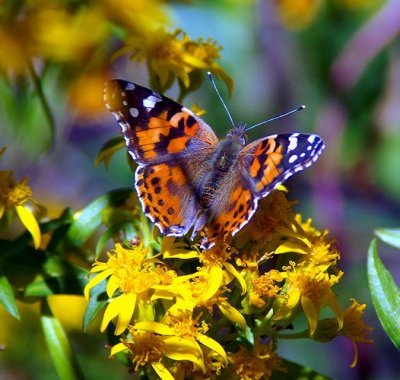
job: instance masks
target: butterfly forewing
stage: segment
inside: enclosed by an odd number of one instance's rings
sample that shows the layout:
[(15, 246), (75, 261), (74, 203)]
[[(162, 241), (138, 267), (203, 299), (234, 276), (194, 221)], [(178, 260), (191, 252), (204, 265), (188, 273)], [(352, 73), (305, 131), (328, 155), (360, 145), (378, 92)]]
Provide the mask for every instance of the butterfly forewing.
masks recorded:
[(255, 195), (260, 198), (267, 196), (269, 192), (278, 186), (295, 173), (304, 169), (316, 161), (324, 148), (323, 140), (317, 135), (311, 134), (283, 134), (275, 135), (260, 139), (251, 143), (244, 148), (242, 152), (242, 158), (249, 182)]
[(151, 90), (133, 83), (121, 80), (113, 80), (106, 83), (104, 97), (107, 108), (113, 113), (121, 128), (129, 151), (135, 160), (142, 163), (153, 163), (164, 162), (193, 153), (195, 151), (207, 150), (217, 143), (218, 139), (210, 127), (189, 110), (170, 99), (163, 96)]

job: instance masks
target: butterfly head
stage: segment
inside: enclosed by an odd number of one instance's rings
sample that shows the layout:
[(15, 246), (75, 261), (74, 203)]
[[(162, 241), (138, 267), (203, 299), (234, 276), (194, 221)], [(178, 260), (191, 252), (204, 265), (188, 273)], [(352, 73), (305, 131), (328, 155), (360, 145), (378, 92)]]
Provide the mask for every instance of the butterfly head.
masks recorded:
[(227, 137), (235, 141), (236, 141), (242, 145), (245, 145), (247, 140), (246, 130), (246, 126), (244, 123), (240, 123), (237, 125), (228, 132)]

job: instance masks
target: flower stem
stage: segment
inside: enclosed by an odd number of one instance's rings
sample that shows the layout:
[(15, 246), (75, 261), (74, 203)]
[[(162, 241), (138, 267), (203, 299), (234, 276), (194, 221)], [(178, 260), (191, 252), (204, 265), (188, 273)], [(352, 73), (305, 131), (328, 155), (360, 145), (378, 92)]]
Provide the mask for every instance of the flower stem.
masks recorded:
[(48, 103), (44, 93), (40, 77), (38, 76), (32, 63), (29, 59), (27, 64), (36, 92), (38, 96), (43, 109), (43, 111), (48, 123), (50, 132), (50, 140), (45, 149), (47, 151), (54, 145), (55, 127), (55, 122)]

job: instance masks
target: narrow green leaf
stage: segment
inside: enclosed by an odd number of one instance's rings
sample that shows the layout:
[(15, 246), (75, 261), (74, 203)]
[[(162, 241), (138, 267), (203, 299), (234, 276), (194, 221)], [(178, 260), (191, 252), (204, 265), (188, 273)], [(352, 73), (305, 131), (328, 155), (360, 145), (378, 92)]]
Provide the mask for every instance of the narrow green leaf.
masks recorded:
[(91, 324), (96, 318), (102, 310), (107, 303), (108, 299), (106, 292), (106, 281), (103, 281), (95, 287), (91, 289), (89, 302), (86, 309), (83, 320), (83, 331), (86, 332)]
[(390, 273), (384, 266), (378, 255), (376, 239), (374, 239), (370, 245), (368, 253), (368, 262), (367, 266), (369, 286), (373, 303), (378, 316), (384, 329), (396, 347), (400, 350), (400, 291), (393, 279)]
[(103, 160), (105, 168), (108, 168), (109, 163), (113, 155), (118, 151), (124, 148), (125, 148), (125, 143), (123, 139), (122, 135), (118, 135), (104, 144), (101, 149), (97, 156), (95, 161), (95, 165), (98, 166)]
[(394, 229), (381, 229), (375, 230), (375, 235), (381, 240), (387, 244), (400, 249), (400, 229), (396, 228), (398, 229), (392, 228)]
[(83, 290), (87, 283), (87, 271), (81, 267), (70, 263), (62, 258), (55, 256), (53, 256), (48, 258), (43, 266), (44, 274), (42, 273), (37, 276), (34, 281), (30, 282), (25, 289), (24, 296), (29, 297), (42, 297), (54, 294), (74, 294), (81, 295), (83, 294)]
[(17, 307), (13, 289), (7, 278), (4, 276), (0, 276), (0, 303), (3, 305), (10, 315), (19, 320), (20, 319), (20, 315)]
[(73, 245), (78, 247), (85, 243), (94, 232), (102, 223), (102, 211), (107, 207), (115, 207), (123, 203), (129, 196), (133, 190), (131, 189), (118, 189), (107, 193), (99, 197), (89, 204), (88, 206), (81, 210), (79, 215), (71, 225), (68, 232), (68, 237)]
[(310, 368), (302, 366), (286, 359), (283, 359), (283, 365), (286, 369), (286, 372), (276, 370), (272, 373), (271, 380), (285, 380), (289, 379), (304, 380), (330, 380), (330, 378), (315, 371)]
[(52, 315), (47, 303), (48, 302), (42, 302), (42, 308), (41, 323), (45, 339), (49, 353), (60, 379), (65, 380), (71, 380), (84, 379), (84, 378), (73, 351), (70, 345), (67, 337), (59, 321)]

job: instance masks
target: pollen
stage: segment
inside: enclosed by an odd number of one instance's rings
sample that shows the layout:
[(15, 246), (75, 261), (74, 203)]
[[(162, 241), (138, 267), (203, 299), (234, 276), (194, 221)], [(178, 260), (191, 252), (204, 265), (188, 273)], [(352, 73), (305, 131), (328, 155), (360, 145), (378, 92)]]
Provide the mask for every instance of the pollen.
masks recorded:
[(158, 336), (154, 334), (150, 333), (139, 333), (131, 329), (130, 330), (132, 335), (131, 339), (123, 341), (124, 345), (129, 349), (130, 353), (130, 358), (134, 366), (134, 370), (138, 371), (139, 367), (144, 366), (148, 364), (159, 362), (162, 358), (163, 354), (163, 349), (165, 345), (162, 339)]

